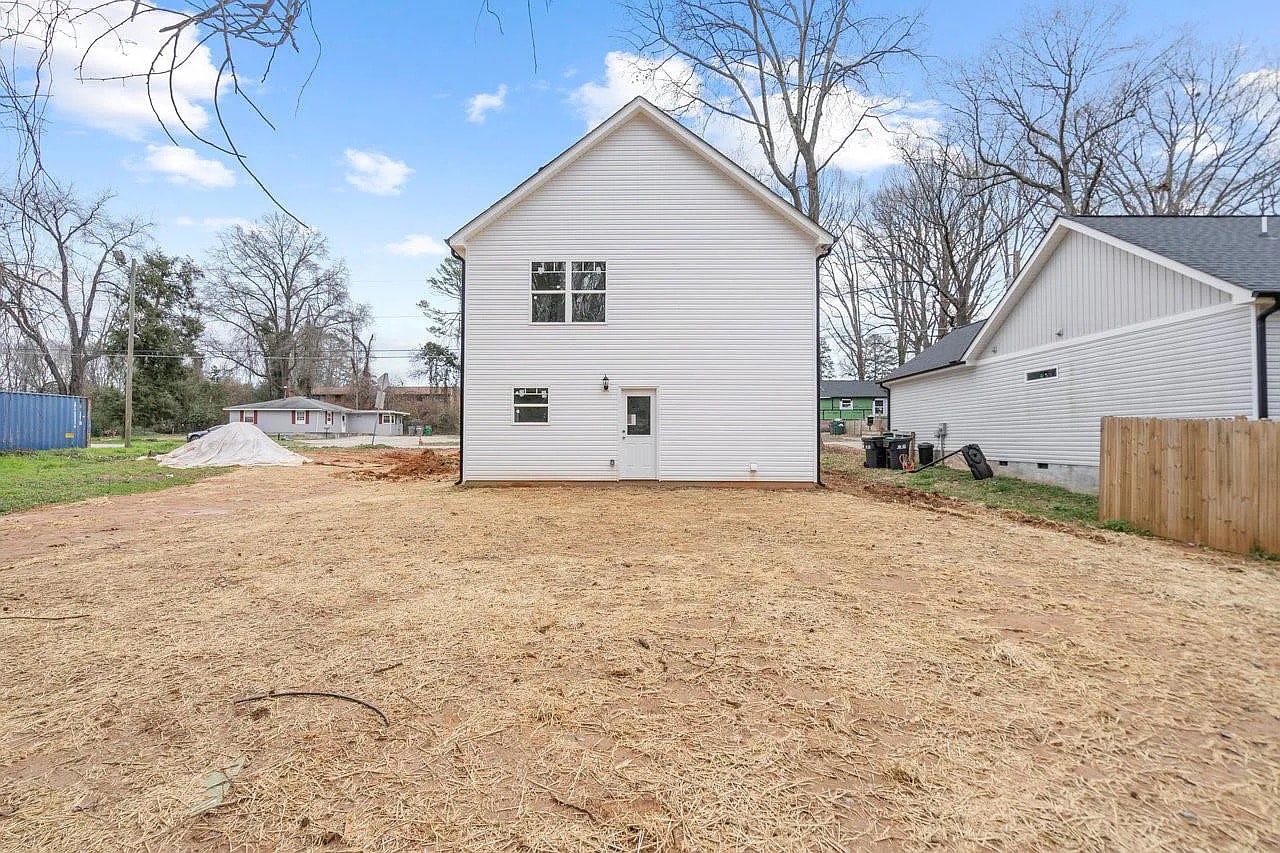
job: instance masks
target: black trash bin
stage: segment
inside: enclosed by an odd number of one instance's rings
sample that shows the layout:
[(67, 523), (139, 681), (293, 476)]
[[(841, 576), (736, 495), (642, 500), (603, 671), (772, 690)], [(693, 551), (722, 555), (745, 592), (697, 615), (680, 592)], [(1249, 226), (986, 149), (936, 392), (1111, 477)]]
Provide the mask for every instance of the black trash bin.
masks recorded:
[(934, 463), (934, 444), (927, 442), (919, 442), (917, 445), (919, 466), (922, 467)]
[(911, 437), (893, 437), (885, 439), (885, 443), (888, 456), (888, 468), (902, 470), (902, 456), (910, 453)]
[(864, 468), (887, 468), (886, 450), (883, 437), (879, 436), (865, 436), (861, 439), (864, 445), (865, 457)]

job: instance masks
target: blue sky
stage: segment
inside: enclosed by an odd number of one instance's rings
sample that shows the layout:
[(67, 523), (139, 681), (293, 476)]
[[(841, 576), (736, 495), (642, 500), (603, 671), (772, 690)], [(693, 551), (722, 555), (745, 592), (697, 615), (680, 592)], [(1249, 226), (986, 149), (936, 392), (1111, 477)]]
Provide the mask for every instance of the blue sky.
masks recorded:
[[(353, 297), (373, 306), (379, 349), (421, 344), (425, 325), (414, 304), (425, 295), (424, 279), (442, 259), (443, 238), (577, 139), (601, 112), (635, 94), (605, 66), (608, 52), (626, 50), (626, 18), (617, 5), (599, 0), (556, 0), (533, 3), (538, 65), (535, 70), (523, 0), (492, 0), (504, 31), (487, 15), (477, 16), (480, 0), (356, 3), (316, 0), (314, 13), (324, 51), (296, 112), (294, 98), (315, 54), (282, 62), (255, 98), (277, 125), (274, 132), (240, 108), (232, 111), (239, 145), (249, 153), (259, 174), (290, 209), (329, 238), (332, 251), (349, 263)], [(167, 251), (202, 258), (220, 224), (256, 218), (272, 208), (266, 198), (227, 158), (182, 138), (176, 151), (138, 108), (140, 92), (115, 88), (76, 93), (70, 78), (58, 82), (48, 154), (57, 172), (72, 179), (84, 193), (112, 189), (117, 213), (142, 215), (155, 223), (155, 242)], [(1272, 2), (1144, 2), (1129, 3), (1128, 25), (1134, 32), (1157, 35), (1186, 26), (1210, 41), (1246, 38), (1257, 45), (1280, 45), (1280, 17)], [(964, 58), (1018, 19), (1018, 5), (988, 0), (925, 6), (924, 48), (938, 61)], [(912, 100), (927, 101), (931, 83), (926, 71), (913, 70), (900, 80)], [(200, 97), (208, 82), (195, 68), (186, 86), (195, 116), (209, 112)], [(387, 357), (379, 367), (405, 376), (409, 361)], [(873, 179), (877, 158), (868, 155), (864, 168)]]

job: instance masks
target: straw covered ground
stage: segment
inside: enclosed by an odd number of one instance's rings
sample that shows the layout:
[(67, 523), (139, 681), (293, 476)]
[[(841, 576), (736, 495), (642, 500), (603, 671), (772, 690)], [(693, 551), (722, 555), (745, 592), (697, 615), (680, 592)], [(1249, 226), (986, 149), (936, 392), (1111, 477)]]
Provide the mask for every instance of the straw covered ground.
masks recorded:
[[(359, 462), (388, 469), (406, 458), (354, 455), (296, 469), (243, 470), (161, 493), (100, 499), (0, 518), (0, 848), (55, 850), (599, 850), (1027, 848), (1249, 849), (1280, 846), (1280, 582), (1268, 564), (1117, 534), (1047, 527), (954, 502), (922, 505), (839, 480), (835, 489), (784, 491), (623, 487), (454, 488), (446, 474), (401, 480), (362, 476)], [(280, 696), (233, 702), (272, 691), (331, 692), (366, 701), (383, 713), (336, 696)]]

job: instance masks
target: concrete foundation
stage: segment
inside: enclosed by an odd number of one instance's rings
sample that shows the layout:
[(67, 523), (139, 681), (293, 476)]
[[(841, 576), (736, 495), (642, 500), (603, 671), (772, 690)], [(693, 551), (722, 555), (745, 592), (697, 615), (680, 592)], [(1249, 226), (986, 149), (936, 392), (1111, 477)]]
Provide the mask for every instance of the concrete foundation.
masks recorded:
[(1006, 476), (1058, 486), (1080, 493), (1097, 494), (1099, 483), (1099, 470), (1098, 466), (1070, 465), (1049, 463), (1047, 468), (1041, 468), (1035, 463), (1004, 461), (989, 457), (988, 460), (997, 476)]

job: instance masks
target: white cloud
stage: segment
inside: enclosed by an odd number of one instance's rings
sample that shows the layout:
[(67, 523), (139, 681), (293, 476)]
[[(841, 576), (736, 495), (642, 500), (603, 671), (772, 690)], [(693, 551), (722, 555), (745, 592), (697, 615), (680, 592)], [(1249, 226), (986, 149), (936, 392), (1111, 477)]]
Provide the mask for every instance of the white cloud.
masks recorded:
[(386, 250), (394, 254), (413, 257), (428, 255), (443, 255), (448, 253), (447, 247), (426, 234), (408, 234), (400, 241), (386, 245)]
[[(54, 34), (48, 71), (53, 110), (85, 125), (136, 140), (155, 130), (156, 120), (143, 78), (109, 79), (146, 73), (158, 51), (164, 48), (170, 34), (159, 30), (183, 19), (175, 13), (150, 9), (129, 21), (132, 3), (98, 3), (93, 13), (76, 16), (73, 23), (62, 19)], [(196, 45), (191, 28), (180, 34), (175, 54), (186, 59), (172, 78), (173, 99), (171, 103), (168, 74), (153, 75), (151, 84), (155, 109), (171, 128), (180, 128), (179, 117), (195, 130), (205, 129), (211, 121), (206, 105), (212, 101), (217, 83), (217, 71), (208, 48)], [(16, 4), (0, 16), (5, 27), (25, 29), (26, 35), (15, 41), (17, 68), (30, 71), (46, 30), (45, 17), (35, 18), (32, 4)]]
[(220, 161), (201, 158), (194, 149), (173, 145), (159, 145), (147, 144), (141, 168), (160, 174), (170, 183), (208, 189), (230, 187), (236, 183), (236, 175)]
[(383, 154), (371, 151), (364, 151), (350, 148), (345, 150), (344, 154), (348, 169), (345, 179), (352, 186), (362, 191), (376, 195), (398, 195), (401, 187), (414, 170), (402, 161), (395, 160)]
[[(879, 98), (846, 89), (834, 92), (827, 101), (818, 146), (820, 157), (839, 148), (832, 162), (835, 167), (848, 172), (871, 172), (899, 162), (894, 140), (903, 134), (933, 136), (941, 129), (936, 103)], [(703, 92), (703, 84), (689, 64), (675, 57), (663, 63), (627, 52), (611, 51), (605, 57), (604, 82), (588, 82), (575, 89), (568, 98), (588, 127), (594, 127), (636, 96), (643, 96), (662, 108), (672, 111), (680, 101), (672, 91), (674, 82), (694, 91)], [(769, 172), (755, 130), (747, 124), (704, 109), (690, 111), (686, 115), (705, 139), (758, 175)], [(775, 119), (775, 138), (785, 140), (789, 132), (781, 118), (785, 114), (778, 102), (769, 112)]]
[(590, 128), (598, 125), (621, 107), (638, 96), (643, 96), (663, 109), (674, 109), (676, 103), (671, 91), (672, 82), (686, 83), (697, 88), (698, 81), (691, 66), (683, 60), (675, 58), (660, 62), (622, 51), (610, 51), (605, 58), (605, 79), (603, 83), (587, 82), (570, 93), (570, 102)]
[(469, 99), (467, 113), (467, 121), (474, 123), (484, 123), (488, 112), (504, 109), (508, 88), (502, 83), (494, 93), (479, 93), (474, 95)]

